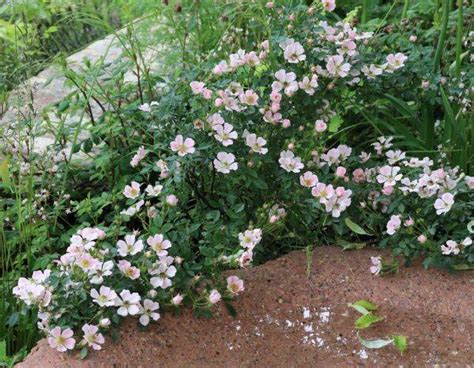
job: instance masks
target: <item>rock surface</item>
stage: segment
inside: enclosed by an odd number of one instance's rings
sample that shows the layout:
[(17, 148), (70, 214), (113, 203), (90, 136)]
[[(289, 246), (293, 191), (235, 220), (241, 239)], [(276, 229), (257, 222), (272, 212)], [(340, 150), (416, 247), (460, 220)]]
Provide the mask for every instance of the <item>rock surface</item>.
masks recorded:
[[(79, 141), (88, 138), (90, 124), (88, 116), (81, 111), (68, 115), (64, 122), (58, 120), (55, 109), (51, 107), (78, 90), (69, 83), (61, 68), (57, 64), (53, 64), (35, 76), (26, 81), (10, 94), (9, 101), (10, 107), (0, 119), (0, 145), (5, 136), (15, 135), (16, 129), (25, 130), (25, 127), (18, 128), (18, 122), (32, 120), (30, 136), (32, 151), (42, 154), (56, 141), (55, 132), (63, 125), (73, 132), (79, 128)], [(113, 65), (122, 61), (126, 56), (123, 44), (127, 44), (126, 40), (119, 41), (127, 30), (123, 29), (100, 40), (94, 42), (66, 58), (68, 69), (82, 75), (86, 61), (95, 66), (105, 76)], [(154, 72), (161, 68), (166, 46), (155, 44), (159, 32), (159, 26), (146, 32), (143, 27), (137, 26), (136, 37), (144, 45), (142, 51), (145, 64)], [(99, 105), (91, 98), (89, 101), (94, 119), (98, 118), (103, 112)], [(137, 78), (130, 69), (124, 76), (124, 83), (136, 83)], [(51, 126), (46, 125), (43, 118), (45, 113), (51, 122)], [(71, 148), (69, 143), (67, 151)]]
[[(421, 367), (442, 364), (465, 367), (474, 365), (474, 293), (474, 272), (451, 274), (437, 270), (423, 270), (421, 266), (402, 268), (396, 276), (374, 277), (369, 272), (370, 257), (386, 253), (375, 250), (345, 252), (335, 247), (319, 247), (314, 252), (308, 278), (306, 269), (308, 260), (303, 252), (296, 252), (254, 268), (238, 272), (246, 281), (246, 290), (234, 303), (238, 315), (234, 320), (221, 305), (212, 319), (195, 318), (188, 309), (179, 315), (165, 314), (161, 320), (146, 331), (140, 331), (136, 326), (136, 320), (127, 320), (120, 329), (118, 342), (113, 344), (108, 337), (103, 351), (93, 352), (84, 360), (79, 360), (75, 354), (60, 354), (49, 348), (45, 340), (40, 341), (19, 368), (36, 367), (215, 367), (337, 367), (356, 366), (379, 367)], [(366, 349), (358, 341), (354, 322), (360, 315), (346, 304), (361, 299), (371, 300), (379, 306), (378, 314), (386, 319), (359, 333), (364, 338), (386, 338), (394, 334), (408, 335), (408, 348), (402, 357), (392, 345), (375, 351)]]

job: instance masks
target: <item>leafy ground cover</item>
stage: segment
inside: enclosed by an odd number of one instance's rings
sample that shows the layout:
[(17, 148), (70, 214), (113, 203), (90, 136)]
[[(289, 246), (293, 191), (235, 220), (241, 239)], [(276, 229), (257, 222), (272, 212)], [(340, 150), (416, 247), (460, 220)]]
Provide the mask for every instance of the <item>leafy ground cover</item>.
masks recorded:
[[(160, 312), (191, 304), (197, 315), (210, 315), (214, 304), (223, 303), (233, 312), (231, 300), (245, 289), (244, 281), (236, 276), (222, 277), (222, 270), (259, 264), (295, 249), (311, 250), (320, 244), (337, 244), (348, 250), (371, 246), (390, 248), (399, 261), (389, 262), (374, 256), (371, 271), (377, 275), (396, 271), (401, 260), (406, 265), (421, 257), (424, 265), (463, 270), (473, 268), (474, 252), (471, 245), (473, 197), (471, 99), (472, 68), (468, 68), (471, 9), (461, 4), (423, 2), (374, 6), (368, 1), (356, 8), (350, 3), (326, 1), (311, 3), (226, 3), (216, 6), (213, 1), (164, 3), (141, 24), (131, 24), (119, 37), (124, 46), (124, 57), (108, 67), (106, 78), (99, 64), (87, 64), (82, 73), (65, 68), (66, 76), (79, 89), (54, 108), (58, 121), (66, 121), (70, 114), (79, 112), (79, 124), (55, 131), (56, 142), (42, 155), (30, 149), (36, 140), (30, 128), (44, 117), (31, 111), (9, 127), (4, 127), (5, 144), (1, 166), (2, 272), (2, 335), (9, 355), (23, 356), (38, 337), (34, 323), (49, 337), (50, 345), (59, 351), (101, 349), (107, 332), (128, 315), (136, 315), (144, 326), (160, 318)], [(166, 73), (153, 74), (143, 55), (144, 45), (133, 35), (151, 25), (159, 18), (160, 40), (168, 49)], [(100, 118), (91, 115), (91, 100), (103, 108)], [(138, 83), (128, 83), (123, 76), (132, 69)], [(85, 126), (89, 137), (79, 138)]]

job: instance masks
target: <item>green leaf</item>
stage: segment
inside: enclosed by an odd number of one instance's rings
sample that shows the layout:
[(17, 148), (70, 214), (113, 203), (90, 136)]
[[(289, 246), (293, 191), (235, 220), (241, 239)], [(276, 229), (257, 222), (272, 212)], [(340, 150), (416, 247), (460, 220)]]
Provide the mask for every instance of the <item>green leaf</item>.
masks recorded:
[(350, 303), (347, 305), (353, 308), (363, 315), (366, 315), (371, 313), (365, 308), (359, 305), (351, 304)]
[(93, 144), (91, 139), (88, 139), (84, 141), (82, 145), (83, 145), (83, 150), (85, 153), (89, 153), (92, 150)]
[(88, 350), (87, 347), (83, 347), (81, 350), (79, 355), (80, 359), (84, 359), (86, 358), (88, 354)]
[(332, 133), (336, 133), (339, 129), (343, 122), (342, 118), (338, 115), (334, 115), (330, 120), (328, 128), (328, 131)]
[(473, 234), (474, 232), (474, 220), (473, 220), (469, 222), (467, 226), (467, 228), (469, 232), (469, 233)]
[(86, 347), (83, 347), (81, 350), (80, 354), (79, 352), (79, 357), (80, 359), (84, 359), (88, 356), (86, 355), (89, 354), (89, 349), (88, 351)]
[(4, 159), (0, 161), (0, 178), (3, 183), (8, 187), (10, 188), (11, 186), (10, 174), (9, 167), (9, 161), (8, 159)]
[(460, 271), (465, 271), (474, 269), (474, 265), (464, 264), (457, 264), (453, 266), (454, 269)]
[(229, 314), (235, 319), (237, 317), (237, 313), (235, 309), (230, 302), (224, 301), (225, 306)]
[(395, 342), (391, 339), (387, 340), (382, 339), (370, 340), (366, 340), (362, 338), (358, 335), (359, 340), (363, 346), (369, 349), (377, 349), (382, 348)]
[(364, 315), (357, 319), (355, 323), (355, 327), (358, 329), (365, 329), (369, 327), (373, 324), (383, 320), (383, 318), (378, 316), (371, 313), (369, 313)]
[(0, 361), (4, 361), (7, 357), (6, 348), (6, 342), (7, 341), (4, 340), (0, 341)]
[(12, 313), (7, 320), (6, 323), (7, 326), (12, 327), (17, 325), (19, 318), (19, 313), (17, 312), (13, 313)]
[(354, 222), (348, 217), (346, 217), (345, 220), (345, 224), (355, 233), (361, 235), (372, 235), (368, 233), (363, 229), (363, 228)]
[(337, 245), (341, 246), (343, 249), (344, 250), (359, 250), (364, 248), (367, 244), (364, 242), (349, 242), (342, 239), (337, 239)]
[(362, 299), (360, 300), (359, 300), (352, 304), (356, 305), (361, 306), (370, 311), (374, 311), (377, 310), (378, 306), (373, 303), (369, 301)]
[(350, 304), (348, 304), (348, 306), (353, 308), (363, 315), (368, 315), (372, 311), (373, 311), (377, 310), (377, 306), (374, 304), (366, 300), (359, 300), (354, 303)]
[(393, 336), (392, 336), (395, 347), (399, 350), (401, 355), (403, 355), (403, 352), (406, 350), (407, 346), (407, 337), (402, 335), (395, 335)]

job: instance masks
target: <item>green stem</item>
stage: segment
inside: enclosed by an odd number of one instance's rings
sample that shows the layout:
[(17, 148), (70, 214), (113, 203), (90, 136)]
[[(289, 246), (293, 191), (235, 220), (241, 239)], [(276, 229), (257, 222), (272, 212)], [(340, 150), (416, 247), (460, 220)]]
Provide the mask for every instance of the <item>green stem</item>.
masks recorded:
[(361, 23), (364, 24), (367, 22), (368, 14), (368, 12), (369, 0), (363, 0), (362, 5)]
[(447, 34), (448, 22), (449, 10), (449, 6), (450, 0), (443, 0), (443, 5), (442, 22), (437, 47), (434, 58), (433, 70), (433, 74), (438, 74), (441, 60), (441, 58), (444, 48)]
[(410, 0), (405, 0), (404, 3), (404, 4), (401, 17), (402, 19), (406, 19), (407, 18), (407, 14), (409, 6)]
[(430, 151), (434, 145), (434, 128), (433, 107), (430, 103), (426, 102), (421, 108), (421, 112), (423, 125), (423, 132), (422, 132), (425, 143), (425, 148)]
[(457, 26), (456, 41), (456, 54), (455, 75), (459, 77), (461, 70), (461, 65), (462, 61), (461, 58), (462, 49), (463, 29), (464, 22), (463, 15), (463, 0), (459, 0), (457, 1), (458, 11)]

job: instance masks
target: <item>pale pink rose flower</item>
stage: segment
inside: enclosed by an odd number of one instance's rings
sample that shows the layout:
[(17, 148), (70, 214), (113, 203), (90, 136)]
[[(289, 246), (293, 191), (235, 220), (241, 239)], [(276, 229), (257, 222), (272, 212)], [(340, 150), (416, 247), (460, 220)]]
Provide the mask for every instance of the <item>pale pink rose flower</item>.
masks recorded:
[(394, 186), (390, 185), (384, 185), (383, 190), (382, 188), (382, 192), (384, 195), (391, 196), (389, 195), (393, 194), (394, 190)]
[(290, 120), (288, 119), (283, 119), (282, 123), (282, 127), (285, 128), (289, 128), (291, 124)]
[(336, 172), (335, 174), (337, 177), (344, 178), (346, 174), (347, 169), (345, 167), (339, 166), (336, 168)]
[(93, 302), (97, 304), (102, 307), (114, 306), (115, 304), (115, 300), (117, 296), (116, 292), (110, 288), (106, 286), (101, 286), (99, 290), (99, 293), (96, 289), (92, 289), (90, 293), (91, 297), (93, 298)]
[(321, 133), (327, 130), (327, 125), (323, 120), (319, 119), (315, 121), (315, 128), (316, 132)]
[(243, 280), (236, 276), (229, 276), (227, 279), (227, 289), (232, 293), (230, 294), (236, 295), (241, 292), (245, 290)]
[(406, 221), (405, 219), (404, 225), (407, 227), (413, 226), (415, 222), (414, 222), (413, 218), (409, 217)]
[(143, 307), (139, 310), (141, 315), (139, 319), (140, 324), (144, 326), (146, 326), (150, 323), (150, 319), (151, 320), (157, 321), (160, 317), (160, 313), (156, 312), (159, 308), (159, 303), (153, 301), (149, 299), (145, 299), (143, 303)]
[(292, 151), (286, 150), (288, 151), (281, 151), (279, 161), (281, 169), (282, 168), (288, 172), (298, 173), (304, 168), (304, 164), (301, 162), (301, 158), (299, 157), (295, 157), (294, 153)]
[(133, 157), (130, 163), (131, 166), (133, 167), (137, 167), (140, 162), (144, 159), (146, 155), (146, 151), (143, 146), (141, 146)]
[[(166, 289), (172, 286), (172, 282), (171, 278), (172, 278), (176, 275), (177, 271), (176, 267), (170, 264), (173, 260), (172, 257), (160, 257), (160, 261), (157, 268), (152, 269), (149, 273), (157, 276), (151, 277), (150, 282), (154, 288), (159, 288)], [(171, 260), (169, 261), (165, 260), (168, 258)]]
[(331, 12), (336, 9), (336, 1), (334, 0), (321, 0), (323, 7), (326, 11)]
[(325, 204), (326, 203), (335, 195), (335, 191), (332, 185), (327, 185), (323, 183), (319, 182), (316, 186), (312, 188), (312, 192), (311, 192), (314, 197), (318, 198), (321, 204)]
[(268, 149), (264, 147), (267, 143), (265, 139), (261, 137), (257, 137), (257, 135), (252, 133), (251, 134), (247, 134), (245, 138), (246, 140), (246, 145), (251, 148), (252, 152), (258, 153), (264, 155), (268, 152)]
[(361, 69), (362, 73), (368, 78), (366, 79), (375, 79), (375, 78), (383, 73), (383, 69), (373, 64), (370, 64), (370, 66), (364, 65)]
[(261, 53), (258, 56), (257, 53), (255, 51), (251, 51), (245, 55), (244, 60), (245, 64), (254, 67), (260, 64), (260, 59), (264, 59), (266, 56)]
[(365, 180), (365, 176), (364, 171), (362, 168), (358, 168), (353, 171), (353, 181), (357, 183), (363, 183)]
[(427, 237), (424, 235), (422, 234), (418, 236), (417, 239), (420, 244), (424, 244), (427, 240)]
[(173, 207), (177, 205), (179, 201), (177, 197), (175, 195), (171, 194), (166, 197), (166, 202), (169, 206)]
[(197, 81), (192, 81), (190, 84), (190, 86), (192, 90), (193, 94), (197, 95), (202, 94), (203, 91), (205, 87), (205, 83)]
[(306, 187), (311, 188), (317, 185), (318, 183), (318, 178), (315, 174), (310, 171), (306, 171), (303, 175), (300, 176), (300, 183), (301, 185)]
[(213, 128), (215, 132), (215, 133), (214, 137), (220, 142), (221, 142), (223, 146), (228, 146), (233, 144), (234, 140), (238, 138), (238, 136), (237, 132), (233, 130), (233, 126), (231, 124), (225, 123), (222, 125), (217, 125)]
[(456, 242), (452, 240), (448, 240), (445, 245), (443, 245), (441, 246), (442, 254), (445, 255), (449, 255), (453, 254), (454, 255), (458, 255), (460, 252), (459, 244)]
[(221, 295), (218, 290), (214, 289), (210, 292), (209, 296), (209, 300), (211, 304), (215, 304), (219, 302), (221, 299)]
[(136, 239), (135, 235), (131, 234), (125, 236), (124, 240), (119, 240), (117, 243), (117, 249), (120, 256), (124, 257), (128, 255), (128, 254), (133, 255), (137, 254), (143, 250), (143, 244), (142, 240), (136, 240)]
[(244, 93), (239, 95), (240, 102), (243, 104), (249, 105), (250, 106), (254, 106), (258, 105), (259, 96), (252, 90), (246, 90)]
[(392, 167), (387, 165), (380, 168), (379, 169), (379, 173), (376, 178), (378, 183), (383, 184), (389, 186), (395, 186), (397, 181), (401, 180), (403, 176), (402, 174), (399, 174), (400, 168), (401, 167), (395, 166)]
[(76, 258), (76, 264), (84, 271), (88, 271), (92, 270), (97, 267), (98, 263), (99, 265), (99, 260), (95, 258), (88, 253), (84, 253), (82, 254)]
[(202, 94), (203, 98), (207, 99), (208, 100), (212, 98), (212, 91), (209, 89), (208, 88), (204, 88), (204, 91), (203, 89)]
[(387, 233), (390, 235), (394, 235), (400, 227), (401, 225), (401, 219), (400, 215), (392, 215), (390, 219), (387, 224)]
[(300, 43), (298, 42), (294, 42), (292, 43), (287, 45), (284, 51), (284, 58), (290, 63), (300, 63), (298, 62), (303, 61), (306, 59), (306, 55), (304, 53), (304, 49)]
[(235, 156), (232, 153), (220, 152), (217, 154), (217, 158), (213, 161), (216, 171), (225, 174), (227, 174), (238, 169), (238, 164), (235, 160)]
[(281, 69), (275, 73), (276, 81), (272, 83), (272, 90), (278, 92), (284, 89), (285, 94), (290, 97), (297, 91), (299, 87), (296, 78), (296, 74), (292, 72), (288, 72), (288, 74), (285, 70)]
[(170, 147), (173, 152), (178, 152), (178, 155), (182, 157), (188, 154), (191, 154), (195, 152), (195, 147), (194, 149), (195, 142), (193, 139), (189, 138), (184, 139), (182, 135), (177, 135), (175, 139), (175, 140), (170, 143)]
[(147, 242), (150, 246), (156, 253), (159, 257), (168, 255), (168, 253), (167, 249), (168, 249), (172, 246), (170, 241), (165, 239), (163, 235), (161, 234), (157, 234), (153, 236), (150, 236), (147, 240)]
[(444, 193), (441, 197), (436, 200), (434, 204), (434, 207), (436, 210), (437, 215), (439, 215), (447, 213), (452, 207), (454, 203), (454, 195), (450, 193)]
[(127, 277), (133, 280), (139, 279), (140, 275), (140, 270), (136, 267), (132, 266), (130, 262), (126, 260), (120, 260), (117, 266), (122, 273)]
[(393, 71), (403, 67), (405, 62), (408, 58), (407, 56), (402, 53), (398, 53), (394, 54), (390, 54), (386, 56), (387, 65), (386, 70), (389, 71)]
[(253, 259), (253, 252), (250, 250), (246, 251), (244, 251), (240, 256), (238, 260), (240, 267), (245, 268), (243, 267), (248, 267), (251, 263)]
[(272, 2), (268, 2), (265, 4), (266, 8), (271, 9), (274, 7), (274, 3)]
[(176, 306), (180, 305), (182, 302), (184, 298), (183, 297), (181, 294), (176, 294), (172, 299), (172, 304)]
[(273, 224), (274, 223), (275, 223), (279, 220), (278, 216), (274, 215), (272, 215), (269, 220), (269, 222)]
[(99, 321), (99, 326), (103, 328), (106, 328), (111, 325), (111, 322), (109, 318), (104, 318)]
[(326, 66), (327, 71), (330, 75), (335, 76), (343, 77), (347, 76), (352, 66), (348, 63), (344, 63), (344, 59), (343, 56), (339, 55), (329, 56)]
[(381, 256), (376, 256), (378, 257), (371, 257), (371, 261), (372, 265), (370, 268), (370, 272), (374, 275), (379, 275), (380, 272), (382, 268), (382, 261)]
[(132, 293), (126, 289), (119, 293), (121, 294), (117, 298), (115, 302), (115, 306), (118, 307), (117, 314), (124, 317), (128, 315), (135, 315), (139, 313), (140, 309), (140, 302), (141, 298), (138, 293)]
[(152, 197), (154, 197), (158, 196), (161, 192), (164, 186), (156, 184), (155, 186), (149, 184), (146, 188), (145, 190), (148, 195)]
[(411, 35), (409, 38), (410, 42), (414, 42), (413, 43), (417, 41), (417, 36), (415, 35)]
[(347, 39), (341, 42), (340, 52), (343, 54), (346, 54), (350, 56), (353, 56), (358, 52), (356, 51), (357, 47), (356, 43), (351, 39)]
[(123, 192), (124, 196), (128, 198), (133, 199), (137, 198), (140, 194), (140, 184), (137, 182), (132, 180), (131, 185), (126, 185)]
[(221, 61), (220, 63), (216, 65), (213, 69), (213, 73), (216, 75), (221, 75), (229, 71), (229, 67), (226, 61)]
[(48, 343), (51, 348), (55, 349), (60, 352), (65, 352), (74, 348), (75, 344), (75, 339), (72, 337), (74, 333), (71, 328), (67, 328), (63, 330), (59, 327), (55, 327), (49, 332)]
[(90, 347), (91, 347), (95, 350), (100, 350), (102, 349), (101, 345), (105, 342), (104, 336), (100, 333), (98, 332), (99, 330), (98, 326), (88, 324), (84, 324), (82, 328), (83, 334), (84, 332), (83, 340), (84, 344), (85, 344)]
[(465, 181), (468, 188), (472, 190), (473, 188), (474, 190), (474, 176), (465, 175), (467, 176), (464, 178), (464, 182)]
[(270, 98), (272, 102), (279, 103), (281, 102), (282, 96), (279, 92), (273, 90), (270, 95)]

